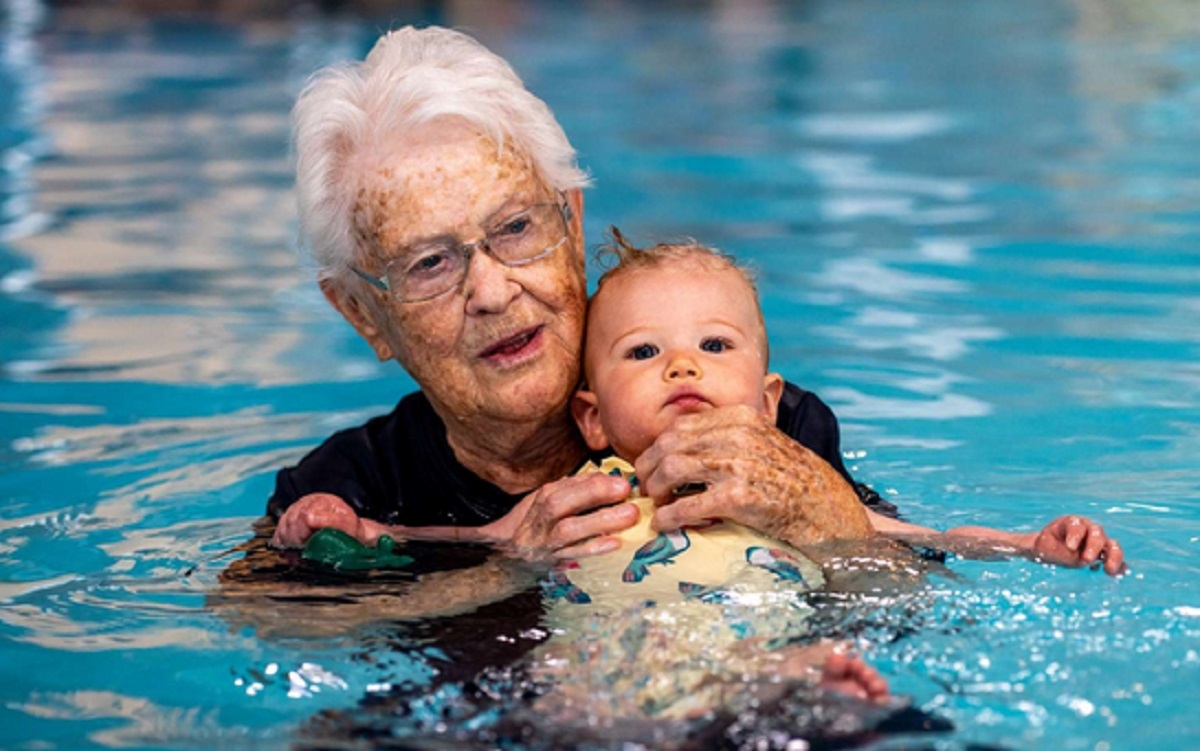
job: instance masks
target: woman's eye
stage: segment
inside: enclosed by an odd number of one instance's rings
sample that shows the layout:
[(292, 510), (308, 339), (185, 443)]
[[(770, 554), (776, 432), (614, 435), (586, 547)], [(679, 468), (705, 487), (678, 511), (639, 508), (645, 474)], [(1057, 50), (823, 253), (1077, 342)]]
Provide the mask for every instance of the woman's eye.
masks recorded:
[(519, 236), (523, 234), (530, 228), (531, 220), (528, 215), (523, 215), (509, 220), (499, 227), (495, 234), (501, 237), (506, 237)]
[(704, 339), (701, 343), (700, 347), (702, 351), (713, 353), (720, 353), (732, 348), (732, 344), (727, 340), (716, 337)]
[(658, 354), (659, 350), (655, 345), (649, 344), (641, 344), (630, 348), (626, 354), (626, 359), (643, 360), (651, 358)]
[(407, 274), (425, 277), (441, 273), (452, 265), (452, 252), (444, 249), (437, 249), (420, 253), (407, 264)]

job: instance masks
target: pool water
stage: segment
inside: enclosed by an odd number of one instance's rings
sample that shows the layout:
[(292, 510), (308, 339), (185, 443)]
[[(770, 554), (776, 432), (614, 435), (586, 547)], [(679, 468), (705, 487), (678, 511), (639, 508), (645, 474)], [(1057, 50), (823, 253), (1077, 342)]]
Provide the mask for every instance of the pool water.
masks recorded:
[[(211, 596), (272, 491), (274, 473), (334, 431), (386, 410), (414, 385), (395, 365), (381, 364), (324, 302), (297, 253), (287, 151), (288, 106), (308, 73), (326, 62), (362, 56), (380, 29), (414, 21), (466, 27), (510, 61), (557, 113), (597, 184), (586, 196), (589, 241), (614, 223), (637, 242), (691, 235), (740, 255), (759, 270), (775, 369), (823, 396), (841, 418), (847, 463), (917, 523), (1033, 530), (1064, 512), (1091, 515), (1123, 543), (1133, 571), (1122, 579), (1016, 561), (957, 561), (920, 591), (857, 599), (839, 617), (895, 690), (954, 729), (866, 740), (871, 747), (1106, 749), (1200, 747), (1200, 343), (1200, 13), (1187, 2), (815, 2), (398, 4), (225, 3), (205, 14), (159, 11), (150, 3), (87, 4), (6, 0), (0, 10), (0, 682), (0, 747), (8, 749), (286, 747), (325, 728), (349, 729), (373, 743), (435, 747), (496, 718), (462, 697), (482, 684), (448, 646), (494, 637), (482, 659), (503, 663), (506, 645), (533, 638), (539, 623), (511, 602), (464, 617), (338, 629), (338, 608), (362, 589), (240, 617), (214, 606)], [(748, 734), (736, 742), (769, 749), (779, 736)]]

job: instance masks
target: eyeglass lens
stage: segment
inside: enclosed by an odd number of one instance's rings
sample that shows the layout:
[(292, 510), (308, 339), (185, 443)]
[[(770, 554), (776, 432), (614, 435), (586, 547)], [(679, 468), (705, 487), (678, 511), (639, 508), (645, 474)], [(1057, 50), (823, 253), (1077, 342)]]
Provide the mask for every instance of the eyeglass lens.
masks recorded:
[(389, 264), (387, 270), (389, 286), (401, 301), (418, 301), (436, 296), (458, 285), (465, 276), (471, 253), (481, 245), (495, 258), (506, 265), (517, 265), (534, 260), (552, 251), (565, 235), (565, 220), (558, 204), (548, 203), (536, 205), (499, 221), (486, 234), (482, 243), (464, 244), (446, 241), (416, 246)]

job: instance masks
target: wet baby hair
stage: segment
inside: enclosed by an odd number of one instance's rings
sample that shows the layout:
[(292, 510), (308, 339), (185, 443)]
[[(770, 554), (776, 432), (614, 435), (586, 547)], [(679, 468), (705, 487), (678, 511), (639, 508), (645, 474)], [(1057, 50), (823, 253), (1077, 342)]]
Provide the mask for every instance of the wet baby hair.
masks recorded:
[(741, 263), (733, 256), (716, 248), (702, 244), (690, 238), (674, 243), (658, 243), (645, 249), (632, 245), (616, 226), (610, 226), (608, 232), (609, 240), (598, 248), (595, 254), (596, 263), (604, 270), (597, 283), (596, 291), (589, 300), (587, 311), (590, 318), (595, 301), (601, 294), (605, 285), (627, 274), (640, 270), (691, 266), (707, 271), (735, 271), (741, 276), (753, 296), (760, 326), (764, 334), (764, 363), (769, 362), (769, 348), (765, 334), (765, 321), (763, 317), (755, 276), (751, 269)]
[(758, 295), (754, 273), (731, 255), (713, 247), (704, 245), (690, 238), (675, 243), (659, 243), (647, 248), (641, 248), (632, 244), (615, 225), (608, 229), (609, 241), (600, 246), (594, 255), (603, 272), (597, 287), (597, 295), (606, 282), (625, 273), (641, 269), (657, 268), (679, 263), (685, 265), (689, 262), (710, 270), (734, 270), (740, 274), (754, 293), (757, 302)]

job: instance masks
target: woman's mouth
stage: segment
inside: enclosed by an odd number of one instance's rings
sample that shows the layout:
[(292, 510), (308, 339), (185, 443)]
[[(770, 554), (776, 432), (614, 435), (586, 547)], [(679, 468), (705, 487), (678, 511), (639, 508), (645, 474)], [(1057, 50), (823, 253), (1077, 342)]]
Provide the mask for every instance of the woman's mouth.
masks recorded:
[(500, 340), (490, 345), (481, 352), (479, 356), (482, 359), (502, 363), (509, 362), (533, 351), (540, 340), (540, 335), (543, 330), (543, 326), (539, 325), (521, 331), (513, 335)]

